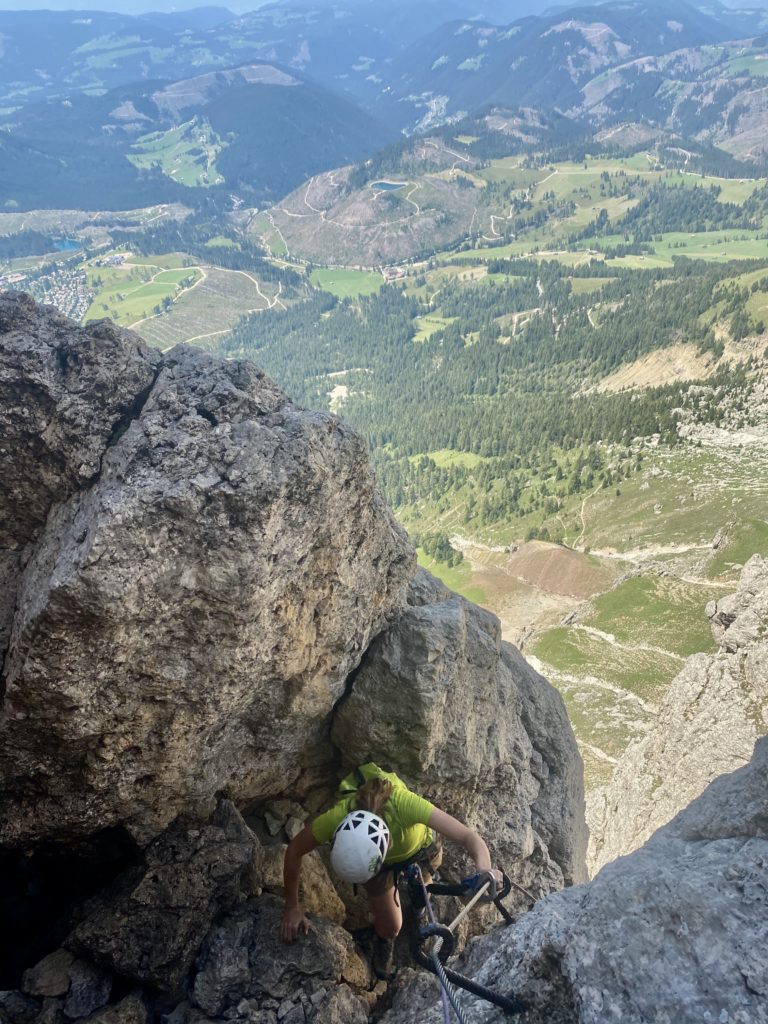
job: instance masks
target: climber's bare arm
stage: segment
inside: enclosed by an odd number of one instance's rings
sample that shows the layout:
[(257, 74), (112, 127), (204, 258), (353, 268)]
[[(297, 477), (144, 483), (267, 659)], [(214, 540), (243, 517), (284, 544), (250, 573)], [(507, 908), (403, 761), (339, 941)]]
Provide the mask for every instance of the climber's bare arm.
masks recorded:
[(480, 871), (491, 871), (499, 883), (503, 880), (500, 872), (492, 868), (490, 853), (484, 840), (473, 830), (452, 816), (438, 808), (434, 808), (428, 822), (429, 826), (447, 838), (459, 844), (465, 849)]
[(299, 889), (301, 869), (301, 863), (303, 856), (315, 849), (319, 845), (308, 825), (291, 840), (286, 849), (284, 863), (285, 908), (283, 914), (280, 933), (281, 940), (286, 943), (292, 943), (301, 933), (306, 934), (309, 928), (309, 924), (301, 908), (299, 898)]

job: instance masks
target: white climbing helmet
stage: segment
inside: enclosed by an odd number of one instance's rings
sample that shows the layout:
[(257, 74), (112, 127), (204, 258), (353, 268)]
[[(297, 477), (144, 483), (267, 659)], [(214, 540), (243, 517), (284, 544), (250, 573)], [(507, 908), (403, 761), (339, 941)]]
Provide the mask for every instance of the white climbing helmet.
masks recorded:
[(377, 874), (381, 867), (389, 845), (390, 837), (389, 829), (382, 818), (366, 810), (355, 810), (346, 815), (334, 833), (330, 858), (333, 869), (342, 880), (352, 883), (364, 883)]

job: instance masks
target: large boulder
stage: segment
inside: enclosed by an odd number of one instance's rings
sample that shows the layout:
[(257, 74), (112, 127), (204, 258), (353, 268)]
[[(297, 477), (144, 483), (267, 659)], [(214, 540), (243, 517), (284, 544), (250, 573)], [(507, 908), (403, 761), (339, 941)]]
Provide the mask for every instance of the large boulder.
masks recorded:
[(334, 720), (332, 737), (348, 765), (371, 760), (400, 772), (414, 789), (482, 833), (499, 865), (537, 895), (585, 878), (586, 833), (581, 762), (561, 696), (527, 664), (515, 648), (502, 642), (499, 619), (453, 593), (422, 570), (411, 585), (408, 611), (372, 643)]
[[(413, 551), (376, 490), (362, 440), (336, 417), (299, 410), (252, 363), (220, 360), (186, 346), (158, 356), (106, 324), (84, 330), (21, 299), (5, 299), (0, 314), (2, 373), (10, 390), (44, 396), (33, 416), (11, 416), (13, 453), (6, 449), (6, 461), (20, 461), (5, 514), (2, 565), (14, 599), (0, 602), (12, 615), (0, 725), (0, 846), (89, 834), (120, 822), (143, 845), (182, 812), (206, 817), (222, 789), (240, 803), (307, 787), (328, 775), (331, 755), (328, 739), (332, 709), (369, 642), (400, 609), (413, 567)], [(32, 515), (19, 504), (26, 493), (34, 497)], [(31, 437), (42, 430), (47, 448), (35, 447)]]
[[(768, 1020), (768, 739), (760, 740), (748, 765), (713, 782), (699, 798), (639, 850), (605, 867), (592, 882), (548, 897), (513, 927), (476, 940), (462, 968), (480, 983), (507, 994), (514, 993), (527, 1002), (526, 1024), (645, 1024), (652, 1021), (656, 1024), (766, 1024)], [(499, 1023), (508, 1018), (487, 1003), (465, 993), (461, 998), (468, 1019), (479, 1024)], [(381, 1024), (410, 1024), (414, 1017), (396, 1007), (381, 1019)], [(421, 1024), (437, 1024), (443, 1018), (438, 1002), (419, 1014)], [(407, 1007), (407, 991), (398, 1002)]]
[(698, 654), (690, 657), (663, 697), (653, 731), (629, 747), (616, 765), (610, 784), (589, 794), (591, 837), (589, 864), (593, 872), (614, 859), (637, 848), (662, 825), (703, 792), (718, 775), (734, 770), (748, 762), (756, 741), (768, 730), (768, 561), (756, 555), (743, 569), (738, 591), (708, 606), (714, 637), (724, 648), (715, 655)]

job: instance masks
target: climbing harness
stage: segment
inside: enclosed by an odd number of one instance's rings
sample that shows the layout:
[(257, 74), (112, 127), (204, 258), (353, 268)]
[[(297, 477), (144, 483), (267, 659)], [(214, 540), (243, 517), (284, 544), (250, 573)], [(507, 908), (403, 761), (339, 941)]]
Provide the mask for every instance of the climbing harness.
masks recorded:
[[(435, 882), (425, 885), (419, 864), (412, 864), (406, 869), (405, 874), (414, 911), (425, 908), (428, 921), (419, 928), (413, 951), (414, 957), (419, 964), (436, 975), (440, 985), (445, 1024), (450, 1022), (450, 1006), (461, 1024), (468, 1024), (453, 986), (460, 987), (499, 1007), (508, 1015), (521, 1014), (528, 1006), (519, 999), (502, 995), (454, 971), (445, 965), (454, 948), (454, 932), (459, 923), (485, 895), (491, 883), (487, 882), (477, 889), (478, 874), (465, 879), (459, 886)], [(472, 898), (448, 926), (438, 923), (429, 898), (430, 894), (463, 896), (476, 889)], [(492, 900), (507, 924), (513, 923), (513, 918), (501, 901), (509, 894), (514, 883), (504, 873), (502, 889)], [(423, 948), (428, 939), (434, 939), (430, 952)], [(535, 903), (534, 897), (520, 886), (514, 886), (525, 893)]]

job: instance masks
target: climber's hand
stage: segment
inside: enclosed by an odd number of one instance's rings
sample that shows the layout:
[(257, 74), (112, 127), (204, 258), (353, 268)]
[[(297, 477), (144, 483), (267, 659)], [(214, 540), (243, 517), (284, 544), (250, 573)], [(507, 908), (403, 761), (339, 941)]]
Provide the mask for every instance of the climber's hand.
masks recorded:
[(280, 938), (283, 943), (291, 944), (302, 934), (306, 935), (309, 930), (309, 922), (300, 907), (284, 908), (280, 931)]
[(485, 901), (492, 902), (501, 890), (503, 883), (503, 873), (495, 869), (489, 869), (477, 872), (476, 874), (462, 880), (463, 884), (474, 893), (488, 883), (488, 887), (485, 892), (483, 898)]

